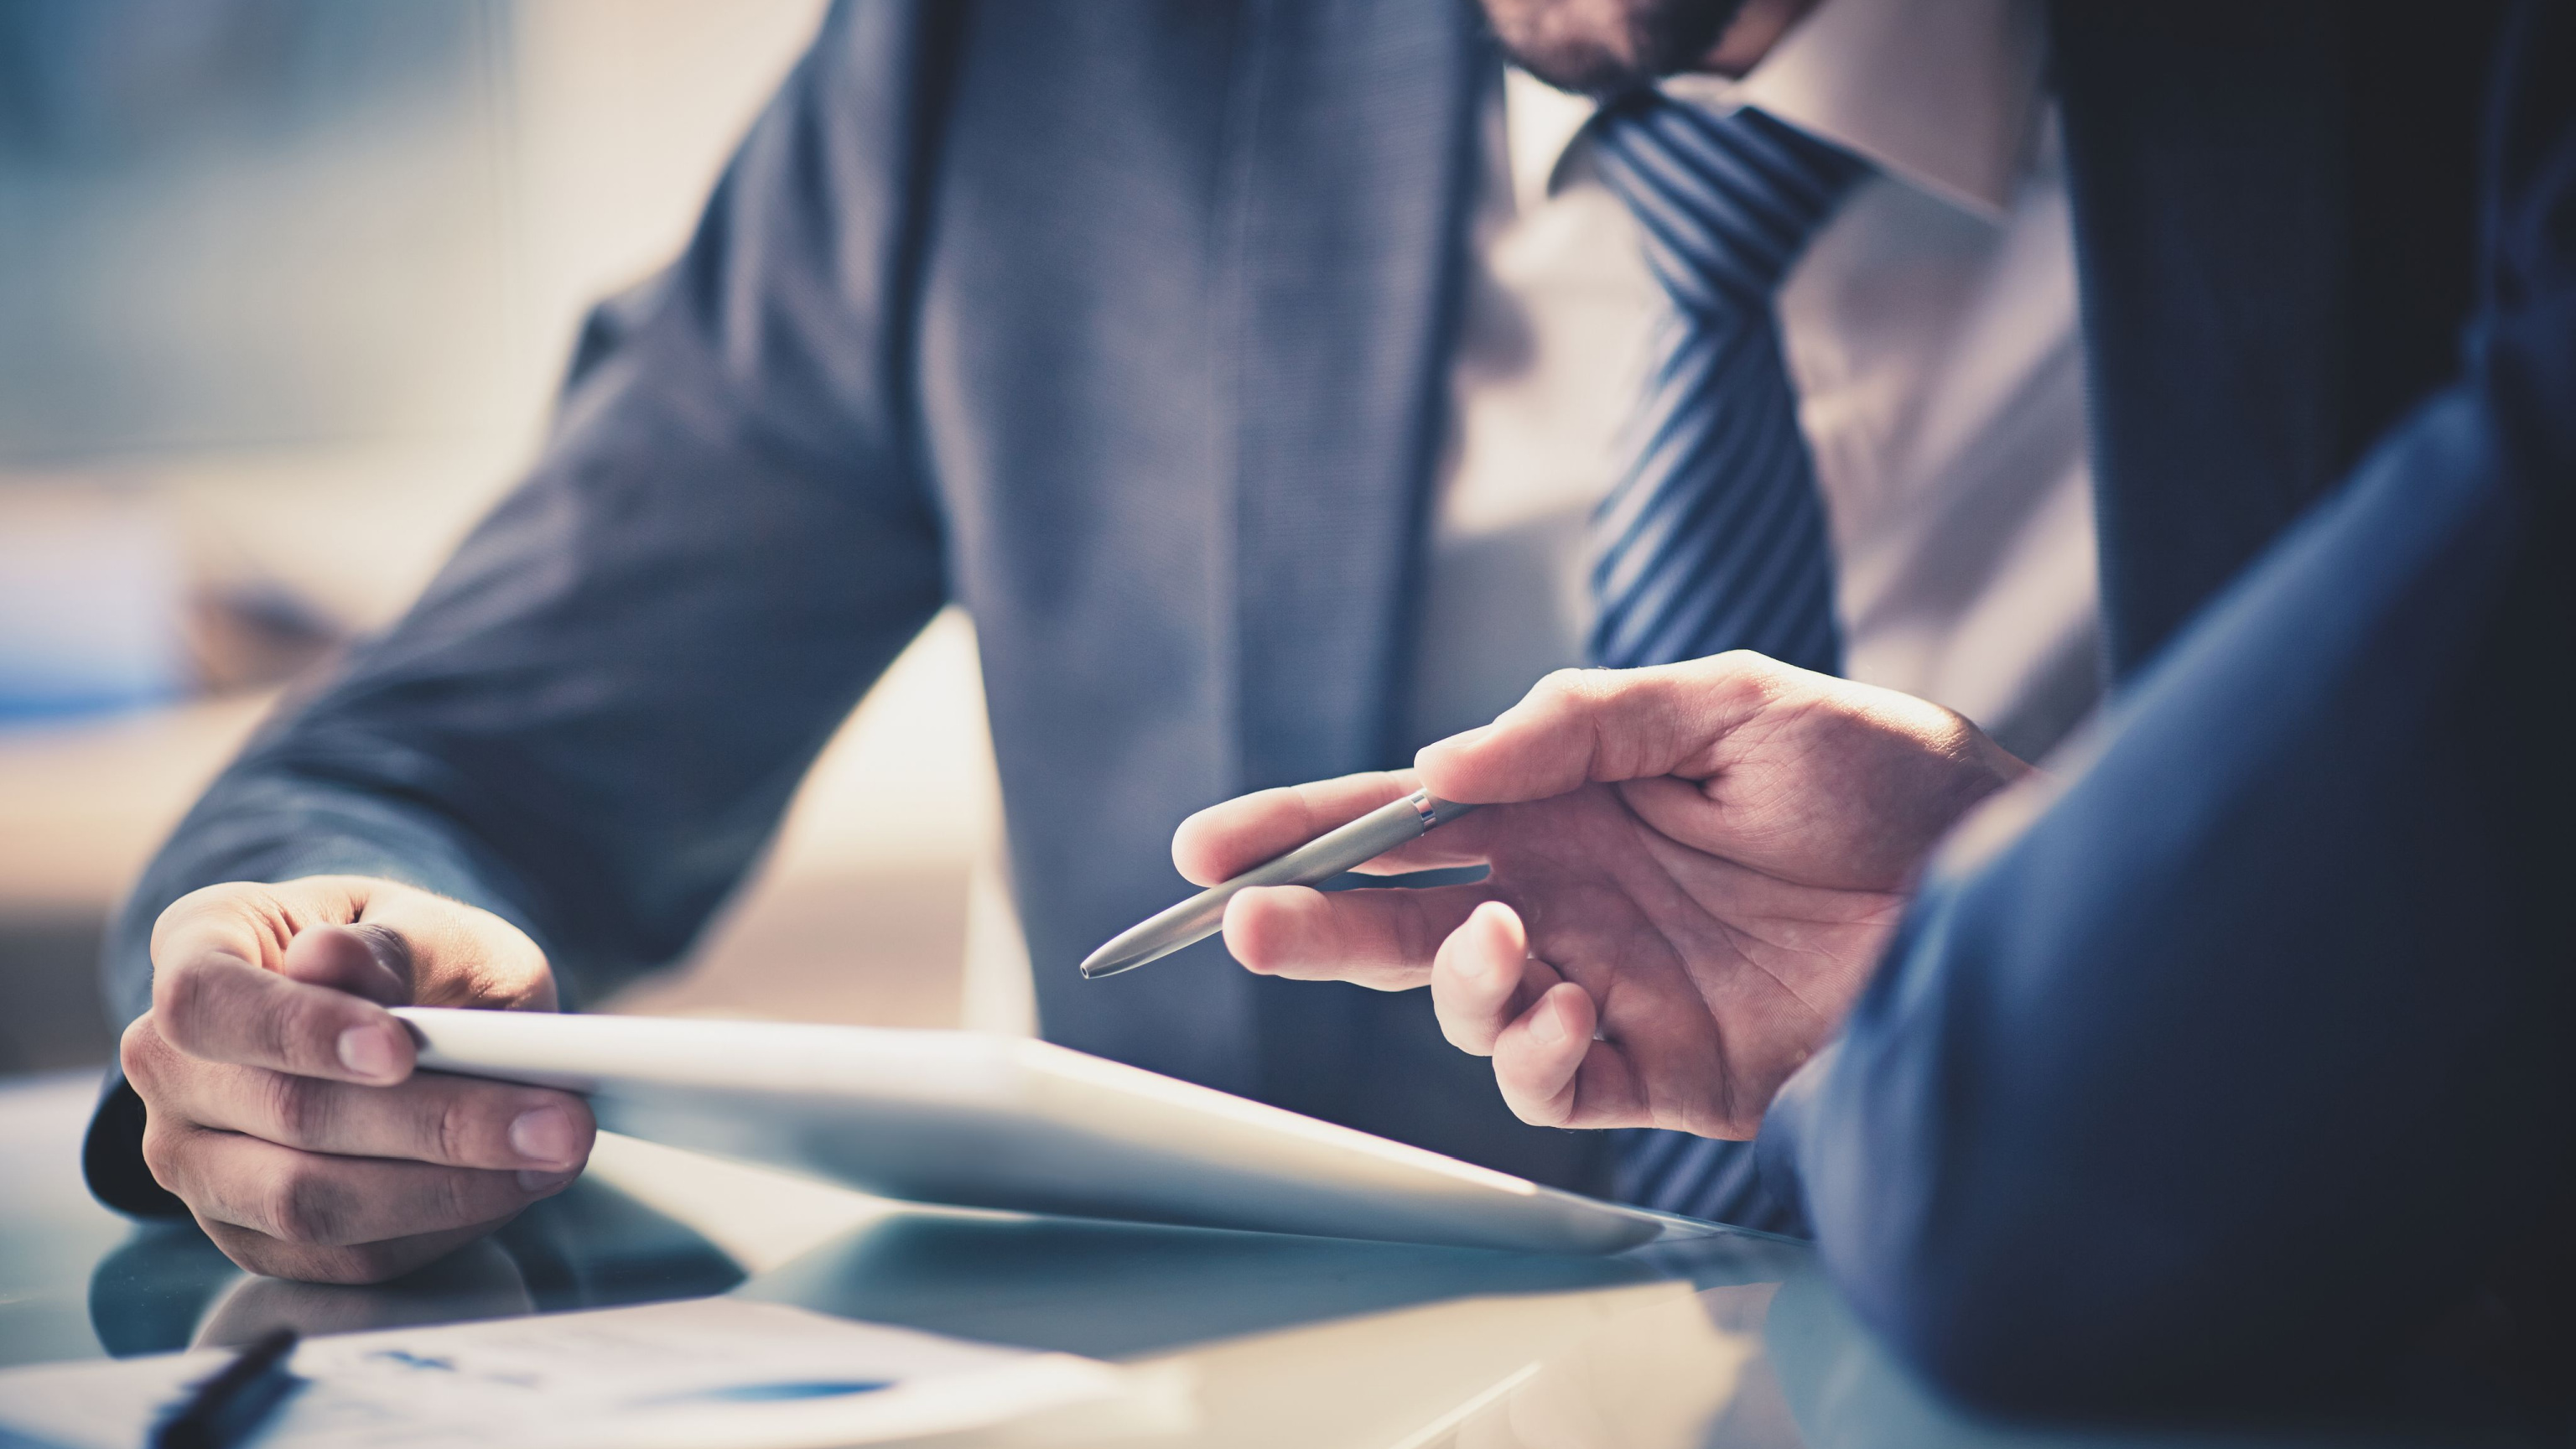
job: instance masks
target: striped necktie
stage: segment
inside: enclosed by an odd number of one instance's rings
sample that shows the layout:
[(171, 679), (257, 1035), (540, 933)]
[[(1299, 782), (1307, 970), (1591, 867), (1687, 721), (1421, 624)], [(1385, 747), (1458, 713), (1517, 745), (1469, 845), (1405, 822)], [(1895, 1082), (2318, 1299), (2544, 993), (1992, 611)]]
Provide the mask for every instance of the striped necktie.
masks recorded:
[[(1673, 303), (1658, 322), (1644, 398), (1625, 442), (1622, 471), (1593, 518), (1595, 619), (1589, 650), (1594, 664), (1625, 668), (1672, 662), (1744, 647), (1811, 670), (1839, 671), (1840, 654), (1826, 518), (1782, 355), (1773, 300), (1781, 279), (1866, 165), (1749, 107), (1720, 116), (1646, 92), (1613, 104), (1594, 123), (1600, 174), (1638, 218), (1649, 265)], [(1759, 1227), (1798, 1227), (1795, 1218), (1760, 1192), (1750, 1145), (1655, 1129), (1614, 1132), (1615, 1181), (1620, 1197), (1651, 1207)]]

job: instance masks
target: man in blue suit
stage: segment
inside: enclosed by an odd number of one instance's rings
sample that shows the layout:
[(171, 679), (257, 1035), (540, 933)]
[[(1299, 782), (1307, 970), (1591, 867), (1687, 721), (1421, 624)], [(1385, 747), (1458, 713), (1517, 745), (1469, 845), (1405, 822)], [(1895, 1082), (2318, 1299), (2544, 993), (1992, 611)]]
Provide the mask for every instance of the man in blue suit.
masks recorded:
[[(1255, 970), (1430, 989), (1449, 1039), (1491, 1062), (1502, 1095), (1529, 1122), (1580, 1127), (1662, 1126), (1761, 1139), (1763, 1171), (1808, 1202), (1824, 1256), (1847, 1295), (1919, 1368), (1976, 1402), (2019, 1411), (2386, 1399), (2445, 1337), (2565, 1413), (2571, 1315), (2564, 1224), (2576, 1200), (2576, 996), (2560, 895), (2575, 867), (2576, 766), (2568, 746), (2576, 598), (2563, 563), (2576, 510), (2576, 16), (2533, 5), (2507, 31), (2483, 160), (2484, 274), (2458, 372), (2132, 676), (2063, 778), (2029, 774), (1969, 724), (1914, 699), (1744, 656), (1552, 678), (1493, 724), (1423, 750), (1418, 768), (1258, 793), (1194, 816), (1175, 843), (1185, 869), (1208, 879), (1412, 789), (1491, 806), (1406, 848), (1379, 868), (1491, 865), (1489, 878), (1438, 892), (1256, 890), (1231, 903), (1227, 937)], [(1928, 847), (1963, 815), (1910, 904), (1900, 895)]]
[[(1084, 985), (1068, 964), (1178, 889), (1163, 854), (1172, 822), (1230, 793), (1387, 764), (1477, 696), (1412, 688), (1506, 628), (1432, 628), (1478, 596), (1445, 561), (1473, 512), (1432, 497), (1453, 422), (1471, 448), (1533, 400), (1457, 389), (1461, 360), (1510, 351), (1470, 273), (1499, 63), (1482, 18), (1464, 6), (847, 5), (743, 149), (680, 264), (588, 325), (547, 454), (402, 624), (259, 738), (194, 811), (135, 892), (106, 963), (111, 1010), (134, 1026), (88, 1145), (93, 1186), (131, 1211), (192, 1211), (240, 1261), (305, 1277), (376, 1278), (436, 1255), (567, 1181), (590, 1140), (580, 1104), (551, 1094), (409, 1077), (410, 1046), (375, 1003), (575, 1004), (676, 955), (750, 862), (814, 748), (925, 618), (950, 599), (976, 614), (1043, 1028), (1053, 1039), (1546, 1179), (1594, 1188), (1668, 1161), (1516, 1123), (1417, 997), (1306, 987), (1190, 964)], [(2053, 205), (2072, 250), (2066, 298), (1997, 291), (1995, 316), (2060, 315), (2031, 350), (2070, 349), (2080, 282), (2103, 656), (2125, 678), (2447, 368), (2469, 285), (2468, 164), (2485, 10), (2427, 32), (2413, 6), (2164, 7), (2134, 18), (2073, 4), (2046, 19), (2065, 163), (2054, 192), (2012, 191), (1999, 169), (1902, 154), (1903, 128), (1791, 124), (1752, 106), (1715, 126), (1631, 85), (1733, 35), (1728, 3), (1643, 4), (1599, 35), (1551, 26), (1580, 8), (1496, 3), (1497, 27), (1534, 68), (1618, 94), (1597, 120), (1599, 187), (1655, 265), (1622, 282), (1678, 304), (1635, 384), (1653, 426), (1619, 472), (1584, 659), (1634, 665), (1740, 645), (1864, 675), (1881, 638), (1851, 603), (1868, 577), (1946, 622), (2029, 613), (1942, 571), (1946, 547), (1875, 557), (1849, 529), (1867, 492), (1811, 404), (1877, 354), (1811, 345), (1801, 284), (1891, 235), (1928, 237), (2016, 278), (2047, 264), (1917, 206), (1939, 192), (2006, 219)], [(2044, 498), (2087, 500), (2083, 418), (2060, 396), (2074, 372), (2042, 367), (1989, 406), (1942, 415), (1962, 547), (2046, 532)], [(2045, 739), (2049, 706), (2090, 694), (2090, 632), (2052, 629), (2017, 677), (2045, 683), (2073, 658), (2081, 689), (2029, 689), (1977, 717)], [(1937, 268), (1893, 286), (1825, 288), (1865, 319), (1900, 317)], [(2036, 75), (2039, 52), (1996, 43), (1993, 73)], [(1723, 498), (1676, 491), (1700, 473), (1761, 485)], [(1829, 0), (1781, 48), (1856, 11)], [(1871, 189), (1911, 165), (1917, 195)]]

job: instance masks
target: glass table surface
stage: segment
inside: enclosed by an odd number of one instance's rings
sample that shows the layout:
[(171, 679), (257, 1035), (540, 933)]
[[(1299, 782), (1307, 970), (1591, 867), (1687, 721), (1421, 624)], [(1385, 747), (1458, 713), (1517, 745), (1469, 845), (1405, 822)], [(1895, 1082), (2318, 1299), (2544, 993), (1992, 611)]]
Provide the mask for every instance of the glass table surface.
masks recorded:
[(1661, 1449), (1665, 1446), (2017, 1446), (2513, 1442), (2458, 1428), (2390, 1433), (2387, 1426), (2157, 1433), (1992, 1424), (1950, 1408), (1912, 1380), (1851, 1320), (1803, 1246), (1747, 1233), (1599, 1258), (1551, 1257), (1095, 1222), (919, 1207), (629, 1139), (604, 1136), (586, 1178), (489, 1239), (396, 1283), (355, 1289), (258, 1279), (239, 1273), (191, 1225), (136, 1225), (93, 1203), (80, 1181), (77, 1150), (97, 1083), (87, 1073), (0, 1083), (0, 1366), (245, 1342), (280, 1322), (317, 1334), (733, 1293), (952, 1335), (1180, 1369), (1190, 1426), (1150, 1438), (1152, 1444), (1374, 1449)]

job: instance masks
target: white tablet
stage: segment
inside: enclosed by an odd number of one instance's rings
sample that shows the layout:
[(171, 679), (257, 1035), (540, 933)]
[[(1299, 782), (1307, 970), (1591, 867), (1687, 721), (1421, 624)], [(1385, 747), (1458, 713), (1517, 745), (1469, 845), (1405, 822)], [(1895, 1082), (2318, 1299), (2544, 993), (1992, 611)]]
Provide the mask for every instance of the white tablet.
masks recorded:
[(924, 1202), (1125, 1220), (1520, 1251), (1596, 1254), (1720, 1230), (1708, 1224), (1583, 1197), (1326, 1122), (1039, 1041), (957, 1032), (795, 1024), (404, 1008), (430, 1069), (566, 1088), (589, 1094), (603, 1126), (654, 1141), (824, 1176), (879, 1195)]

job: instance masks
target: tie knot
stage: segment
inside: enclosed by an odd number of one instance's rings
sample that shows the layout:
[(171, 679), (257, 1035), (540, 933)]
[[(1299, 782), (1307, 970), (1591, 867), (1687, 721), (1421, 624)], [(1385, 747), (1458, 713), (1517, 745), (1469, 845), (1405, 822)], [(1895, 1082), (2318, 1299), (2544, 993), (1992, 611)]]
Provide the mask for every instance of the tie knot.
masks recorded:
[(1678, 307), (1693, 314), (1728, 308), (1764, 309), (1794, 261), (1867, 164), (1750, 106), (1719, 115), (1647, 91), (1614, 103), (1594, 122), (1596, 152), (1603, 179), (1626, 202), (1641, 224), (1648, 259)]

